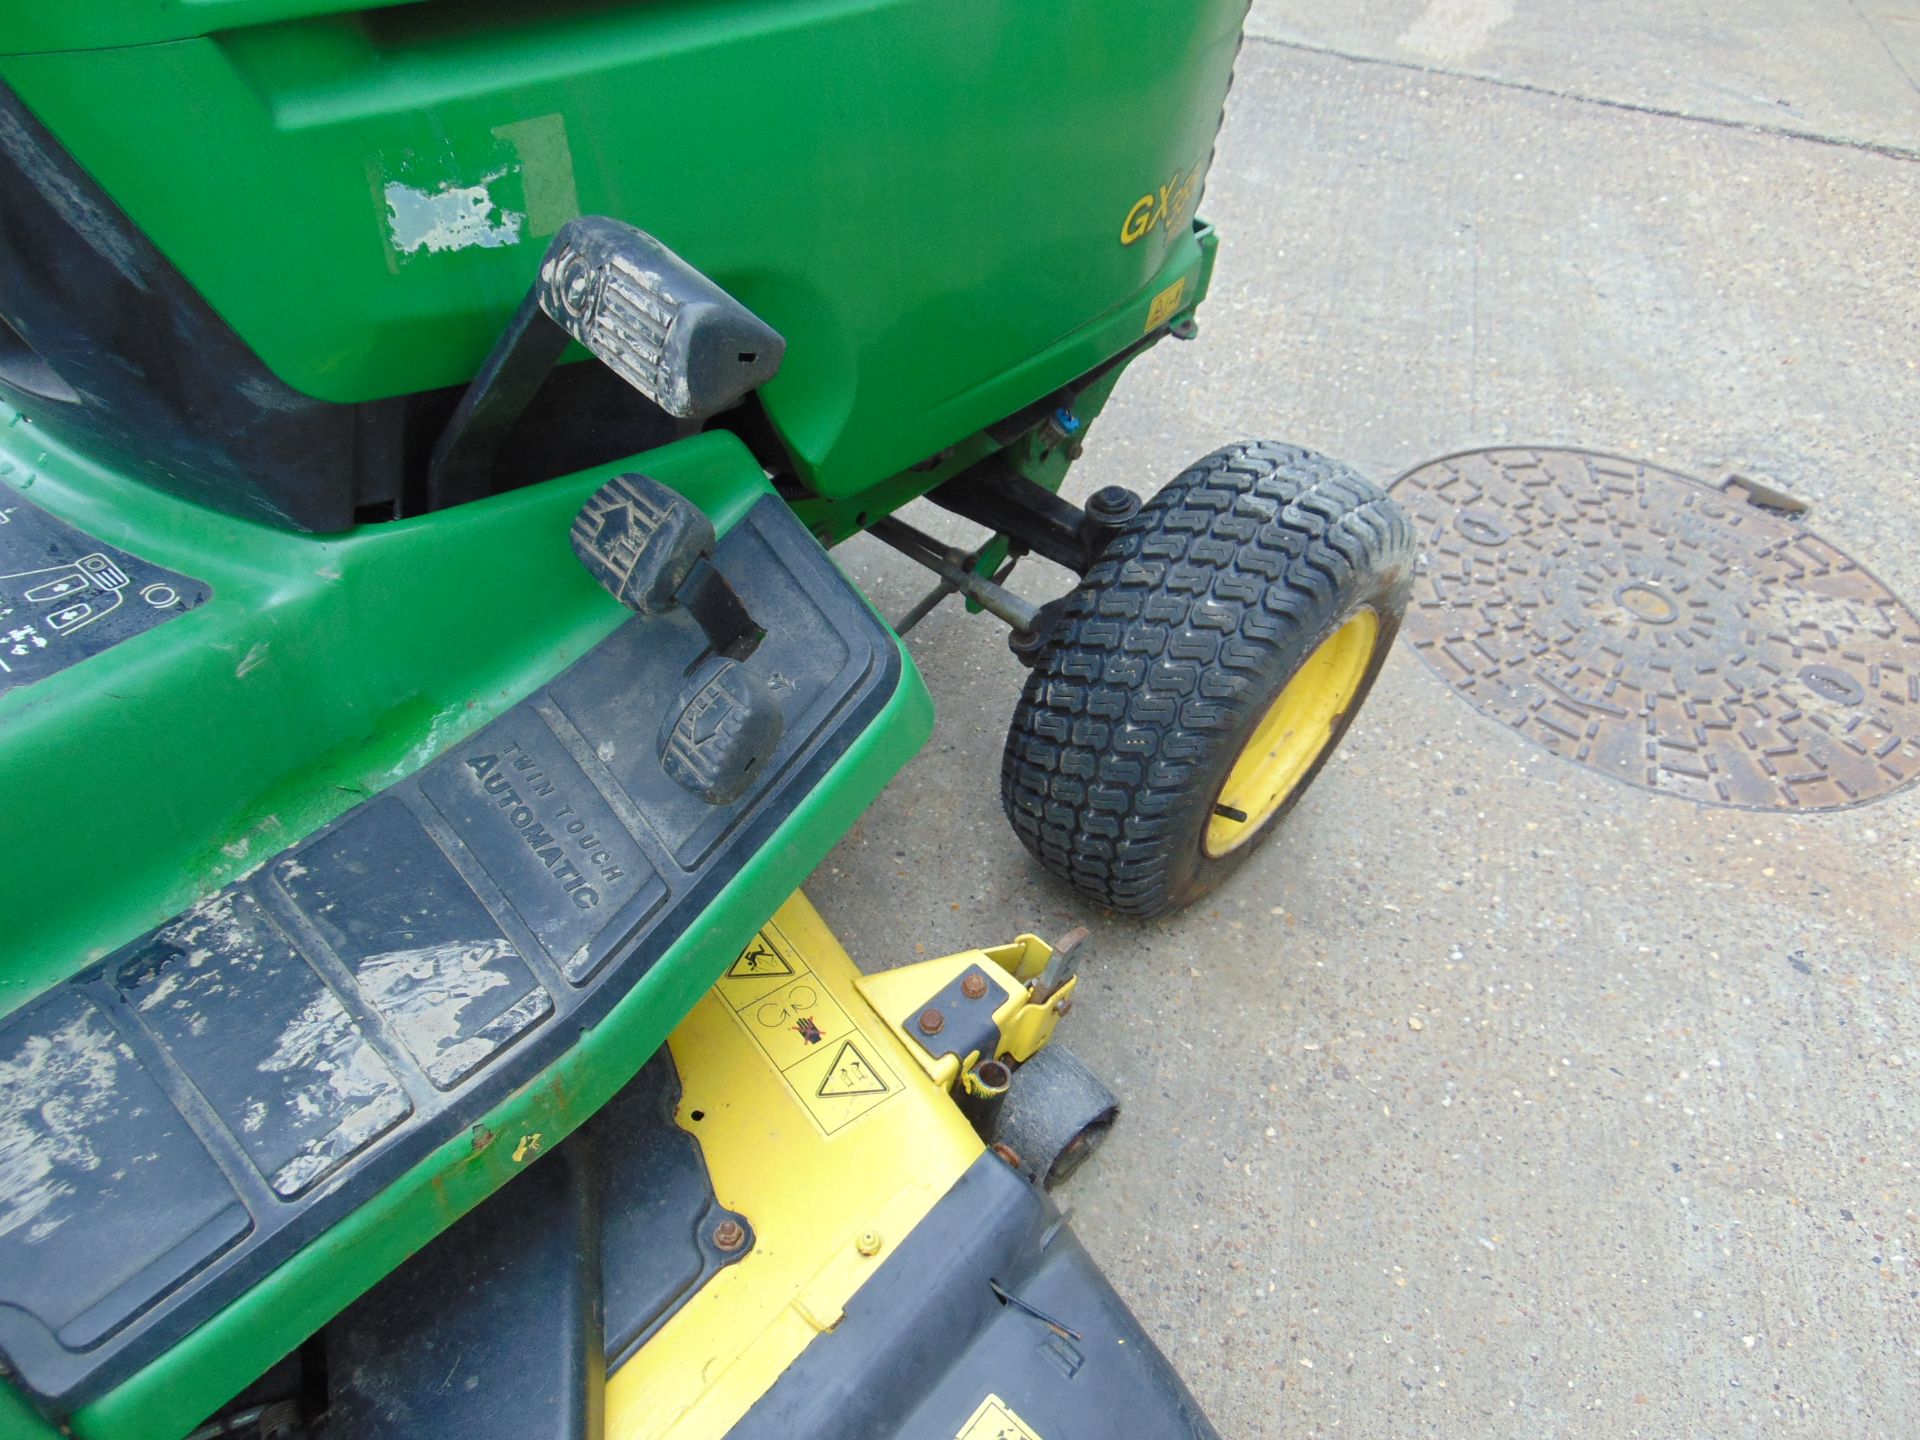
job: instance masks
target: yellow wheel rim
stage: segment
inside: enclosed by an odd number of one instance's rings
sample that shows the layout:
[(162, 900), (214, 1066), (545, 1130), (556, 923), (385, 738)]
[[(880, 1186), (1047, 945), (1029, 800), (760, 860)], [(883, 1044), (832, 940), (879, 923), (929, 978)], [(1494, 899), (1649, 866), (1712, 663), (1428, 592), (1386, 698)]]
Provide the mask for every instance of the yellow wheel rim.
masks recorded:
[(1335, 727), (1351, 705), (1374, 652), (1380, 622), (1373, 609), (1357, 611), (1317, 648), (1288, 681), (1260, 721), (1232, 767), (1218, 795), (1203, 838), (1203, 852), (1210, 857), (1224, 856), (1253, 839), (1295, 790), (1300, 781), (1330, 745)]

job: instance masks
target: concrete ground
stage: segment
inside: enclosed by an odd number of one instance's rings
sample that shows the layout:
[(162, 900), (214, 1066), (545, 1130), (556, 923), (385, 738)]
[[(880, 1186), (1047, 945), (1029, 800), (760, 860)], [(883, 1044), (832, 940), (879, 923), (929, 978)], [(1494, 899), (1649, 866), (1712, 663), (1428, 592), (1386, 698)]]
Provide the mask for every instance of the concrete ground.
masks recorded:
[[(1101, 948), (1066, 1036), (1124, 1095), (1122, 1127), (1064, 1194), (1082, 1234), (1227, 1436), (1910, 1436), (1920, 1432), (1920, 789), (1822, 817), (1712, 809), (1626, 788), (1533, 748), (1465, 705), (1403, 647), (1346, 745), (1283, 831), (1211, 904), (1157, 924), (1101, 918), (1031, 864), (998, 812), (999, 752), (1021, 673), (996, 629), (949, 604), (910, 637), (941, 711), (935, 737), (808, 887), (855, 955), (869, 967), (1091, 919)], [(1203, 210), (1225, 239), (1199, 342), (1161, 347), (1127, 375), (1069, 485), (1155, 487), (1190, 459), (1243, 434), (1284, 436), (1348, 458), (1381, 481), (1450, 449), (1513, 440), (1580, 444), (1637, 455), (1710, 479), (1743, 467), (1813, 501), (1811, 523), (1915, 603), (1920, 592), (1920, 0), (1621, 0), (1257, 0)], [(906, 566), (864, 540), (843, 557), (892, 613), (921, 588)], [(1065, 582), (1037, 563), (1018, 578), (1039, 599)]]

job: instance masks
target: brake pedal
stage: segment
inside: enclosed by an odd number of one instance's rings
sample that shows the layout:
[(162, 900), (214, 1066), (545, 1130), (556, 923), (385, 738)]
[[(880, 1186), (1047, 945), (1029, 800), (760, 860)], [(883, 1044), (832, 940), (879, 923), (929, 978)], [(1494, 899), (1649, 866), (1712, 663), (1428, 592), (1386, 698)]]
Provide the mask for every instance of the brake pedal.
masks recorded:
[(541, 309), (589, 351), (673, 417), (699, 420), (726, 408), (777, 373), (784, 353), (784, 339), (725, 291), (651, 235), (609, 217), (587, 216), (569, 221), (557, 235), (541, 265), (537, 290)]
[(530, 288), (449, 420), (429, 459), (426, 489), (427, 508), (439, 509), (493, 493), (494, 465), (502, 444), (574, 340), (660, 410), (676, 433), (692, 433), (703, 420), (735, 404), (778, 372), (784, 355), (785, 339), (716, 283), (654, 237), (610, 216), (585, 216), (567, 222), (551, 242)]

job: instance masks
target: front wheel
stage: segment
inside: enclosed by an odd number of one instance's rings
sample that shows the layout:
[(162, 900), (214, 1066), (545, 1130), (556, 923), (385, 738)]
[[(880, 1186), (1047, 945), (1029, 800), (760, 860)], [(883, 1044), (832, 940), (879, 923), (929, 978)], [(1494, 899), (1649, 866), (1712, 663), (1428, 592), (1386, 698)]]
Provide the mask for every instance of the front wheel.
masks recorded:
[(1338, 745), (1378, 675), (1407, 604), (1415, 551), (1412, 525), (1384, 492), (1343, 464), (1296, 447), (1257, 441), (1218, 450), (1175, 478), (1117, 535), (1069, 598), (1024, 687), (1011, 724), (1002, 767), (1002, 800), (1016, 833), (1045, 866), (1099, 903), (1120, 913), (1153, 917), (1191, 903), (1223, 883), (1294, 806)]

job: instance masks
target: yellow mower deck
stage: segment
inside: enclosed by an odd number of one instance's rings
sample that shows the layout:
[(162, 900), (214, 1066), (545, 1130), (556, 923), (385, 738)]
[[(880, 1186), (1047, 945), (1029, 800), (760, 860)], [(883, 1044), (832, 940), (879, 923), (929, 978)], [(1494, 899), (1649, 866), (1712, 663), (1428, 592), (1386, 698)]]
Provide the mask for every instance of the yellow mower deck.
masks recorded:
[[(754, 1221), (753, 1252), (714, 1277), (607, 1383), (608, 1440), (723, 1435), (818, 1335), (834, 1329), (849, 1298), (982, 1154), (982, 1142), (904, 1039), (903, 1031), (867, 1003), (860, 973), (803, 894), (795, 893), (673, 1034), (669, 1044), (684, 1087), (676, 1121), (699, 1140), (718, 1199)], [(923, 996), (980, 958), (970, 952), (888, 974)]]
[(1112, 1116), (1112, 1096), (1062, 1049), (1043, 1052), (1074, 996), (1073, 950), (1028, 937), (863, 977), (802, 894), (792, 895), (624, 1090), (587, 1124), (326, 1328), (328, 1404), (313, 1440), (436, 1440), (445, 1434), (552, 1435), (578, 1440), (947, 1440), (1093, 1440), (1213, 1434), (1184, 1388), (1031, 1177), (1056, 1172), (1066, 1144)]

